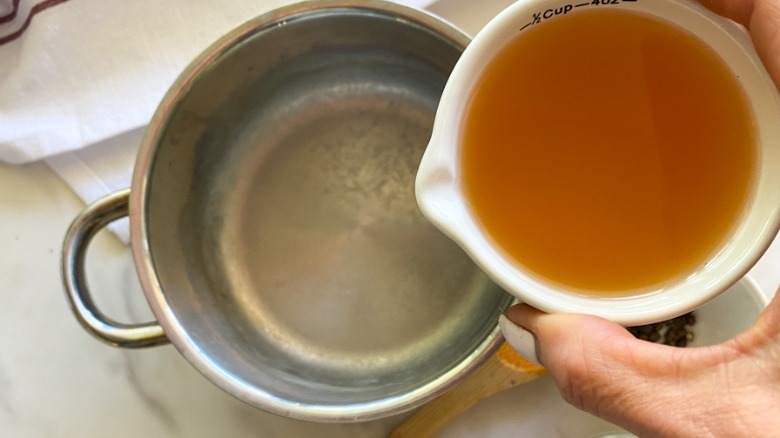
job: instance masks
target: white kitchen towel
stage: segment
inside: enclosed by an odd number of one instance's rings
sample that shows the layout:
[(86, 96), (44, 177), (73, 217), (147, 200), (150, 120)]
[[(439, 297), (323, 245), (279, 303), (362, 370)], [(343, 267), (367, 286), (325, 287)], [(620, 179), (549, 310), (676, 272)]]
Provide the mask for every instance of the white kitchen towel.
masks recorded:
[[(165, 92), (190, 61), (219, 37), (252, 17), (293, 2), (289, 0), (0, 0), (0, 160), (10, 163), (22, 163), (44, 159), (85, 202), (90, 202), (112, 191), (129, 186), (136, 150), (144, 129)], [(435, 0), (396, 0), (409, 6), (424, 8)]]

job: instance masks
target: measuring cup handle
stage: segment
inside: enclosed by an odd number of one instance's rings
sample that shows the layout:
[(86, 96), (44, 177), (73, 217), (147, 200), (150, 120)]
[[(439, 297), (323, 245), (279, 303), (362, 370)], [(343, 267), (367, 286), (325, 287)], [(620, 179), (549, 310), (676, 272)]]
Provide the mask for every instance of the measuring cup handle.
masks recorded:
[(87, 285), (85, 266), (86, 250), (93, 237), (109, 223), (128, 215), (129, 194), (131, 190), (125, 189), (108, 195), (85, 208), (73, 221), (65, 237), (62, 250), (61, 271), (64, 284), (71, 307), (77, 319), (87, 331), (101, 340), (113, 346), (129, 348), (149, 347), (167, 343), (168, 341), (162, 328), (157, 322), (134, 324), (128, 324), (117, 322), (106, 316), (97, 308)]

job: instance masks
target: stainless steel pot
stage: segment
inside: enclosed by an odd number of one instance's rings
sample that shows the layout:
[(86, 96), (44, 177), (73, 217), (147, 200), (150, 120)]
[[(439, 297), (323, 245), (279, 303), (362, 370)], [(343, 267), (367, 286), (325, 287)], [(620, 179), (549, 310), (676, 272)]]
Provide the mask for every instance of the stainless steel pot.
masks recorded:
[[(414, 197), (414, 175), (427, 142), (442, 88), (469, 39), (450, 25), (421, 12), (382, 1), (307, 1), (255, 18), (216, 42), (187, 68), (165, 96), (151, 122), (139, 152), (131, 190), (116, 193), (88, 207), (73, 223), (64, 242), (62, 270), (65, 285), (76, 316), (86, 329), (109, 344), (136, 348), (171, 342), (207, 378), (240, 399), (277, 414), (315, 421), (358, 421), (386, 416), (412, 409), (448, 389), (490, 355), (500, 340), (496, 320), (513, 299), (488, 280), (460, 249), (432, 227), (418, 211)], [(136, 325), (118, 323), (99, 312), (85, 283), (84, 258), (91, 237), (108, 223), (129, 214), (132, 250), (144, 293), (158, 321)]]

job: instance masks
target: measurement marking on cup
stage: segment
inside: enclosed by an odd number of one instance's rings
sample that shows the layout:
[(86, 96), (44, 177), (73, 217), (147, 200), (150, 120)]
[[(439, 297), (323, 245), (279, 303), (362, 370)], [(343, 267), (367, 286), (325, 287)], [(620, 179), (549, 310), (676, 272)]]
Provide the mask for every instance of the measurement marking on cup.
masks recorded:
[(551, 8), (546, 10), (533, 13), (529, 22), (520, 27), (518, 31), (521, 31), (527, 28), (559, 15), (565, 15), (575, 8), (578, 8), (592, 6), (605, 6), (618, 5), (624, 2), (634, 3), (641, 0), (588, 0), (590, 1), (571, 4), (567, 4), (557, 8)]

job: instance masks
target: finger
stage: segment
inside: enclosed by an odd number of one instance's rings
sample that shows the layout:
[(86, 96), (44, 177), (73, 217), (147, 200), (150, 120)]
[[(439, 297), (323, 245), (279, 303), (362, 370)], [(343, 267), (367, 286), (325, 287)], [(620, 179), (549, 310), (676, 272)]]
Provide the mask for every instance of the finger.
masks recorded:
[(752, 13), (755, 0), (699, 0), (700, 3), (714, 12), (737, 22), (747, 27), (749, 24)]
[[(508, 319), (532, 333), (537, 341), (537, 356), (555, 380), (564, 399), (572, 405), (634, 431), (657, 432), (671, 417), (659, 421), (659, 412), (666, 411), (669, 400), (680, 396), (679, 381), (682, 372), (691, 368), (697, 368), (700, 355), (692, 352), (638, 340), (622, 327), (599, 317), (570, 314), (546, 314), (527, 305), (518, 305), (509, 309), (506, 314)], [(681, 358), (685, 356), (685, 367)]]
[(777, 87), (780, 88), (780, 1), (776, 0), (699, 0), (701, 4), (717, 13), (744, 25), (749, 31), (757, 52)]
[[(604, 361), (618, 359), (622, 362), (632, 363), (646, 359), (659, 352), (652, 349), (646, 352), (642, 347), (651, 347), (655, 344), (648, 344), (635, 338), (623, 327), (599, 317), (576, 314), (548, 314), (525, 304), (512, 306), (506, 313), (508, 319), (532, 333), (537, 339), (537, 357), (541, 363), (548, 367), (555, 368), (560, 365), (573, 361), (572, 351), (595, 353), (577, 359), (576, 363), (600, 361), (597, 356), (607, 355), (611, 357), (603, 357)], [(639, 346), (637, 355), (625, 355), (625, 351), (634, 349)]]

